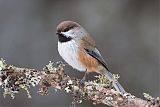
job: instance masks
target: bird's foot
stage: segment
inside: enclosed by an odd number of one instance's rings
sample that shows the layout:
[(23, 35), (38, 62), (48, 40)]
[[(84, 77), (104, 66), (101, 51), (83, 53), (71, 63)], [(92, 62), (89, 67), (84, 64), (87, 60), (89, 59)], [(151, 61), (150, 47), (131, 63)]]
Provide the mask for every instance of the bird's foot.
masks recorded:
[(82, 87), (85, 83), (86, 77), (85, 75), (80, 81), (80, 85), (82, 85)]

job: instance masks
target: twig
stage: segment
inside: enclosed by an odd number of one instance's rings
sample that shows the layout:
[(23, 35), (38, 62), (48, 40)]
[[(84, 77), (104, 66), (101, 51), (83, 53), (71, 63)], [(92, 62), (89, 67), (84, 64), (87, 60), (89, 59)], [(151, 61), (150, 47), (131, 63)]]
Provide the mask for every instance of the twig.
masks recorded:
[(32, 86), (38, 85), (40, 86), (39, 93), (42, 95), (48, 95), (48, 88), (52, 87), (56, 90), (61, 90), (71, 94), (73, 96), (73, 100), (72, 104), (74, 105), (78, 103), (82, 103), (83, 100), (92, 100), (93, 104), (97, 104), (101, 103), (109, 106), (120, 107), (160, 107), (160, 101), (159, 97), (155, 98), (153, 98), (147, 94), (144, 94), (145, 98), (146, 99), (141, 99), (134, 96), (128, 93), (122, 95), (113, 89), (111, 85), (106, 84), (108, 83), (100, 82), (97, 81), (102, 81), (98, 77), (96, 81), (83, 82), (85, 83), (83, 84), (81, 83), (79, 79), (69, 77), (69, 76), (64, 73), (64, 65), (63, 63), (59, 63), (56, 67), (53, 67), (53, 63), (51, 62), (42, 70), (29, 69), (25, 68), (21, 68), (6, 64), (4, 60), (2, 58), (0, 61), (0, 85), (4, 90), (4, 97), (9, 94), (13, 98), (14, 98), (16, 93), (18, 93), (20, 89), (22, 89), (26, 90), (28, 97), (31, 98), (31, 96), (28, 90), (29, 87)]

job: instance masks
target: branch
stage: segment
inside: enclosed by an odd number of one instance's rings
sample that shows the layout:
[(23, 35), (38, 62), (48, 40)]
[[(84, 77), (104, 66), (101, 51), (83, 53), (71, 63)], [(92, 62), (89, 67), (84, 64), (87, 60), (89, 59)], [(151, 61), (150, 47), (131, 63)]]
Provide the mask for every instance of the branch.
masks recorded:
[(69, 93), (73, 96), (73, 100), (72, 104), (82, 103), (82, 100), (92, 100), (93, 104), (97, 104), (101, 103), (109, 106), (120, 107), (156, 107), (160, 106), (160, 101), (159, 97), (155, 98), (153, 98), (147, 94), (144, 94), (145, 98), (146, 99), (141, 99), (134, 96), (128, 93), (122, 95), (113, 89), (111, 82), (107, 82), (105, 78), (100, 76), (94, 81), (85, 82), (82, 84), (79, 79), (69, 77), (69, 76), (64, 73), (64, 66), (66, 66), (62, 63), (56, 64), (54, 68), (52, 62), (51, 62), (42, 70), (29, 69), (25, 68), (21, 68), (6, 64), (4, 60), (2, 58), (0, 61), (0, 87), (1, 85), (4, 90), (4, 94), (3, 92), (4, 97), (9, 94), (12, 98), (14, 98), (16, 93), (18, 93), (20, 89), (24, 89), (27, 93), (29, 98), (31, 98), (31, 96), (28, 90), (29, 87), (38, 85), (40, 86), (39, 93), (42, 95), (48, 95), (48, 88), (53, 87), (56, 91), (57, 89), (59, 90), (67, 92), (65, 93)]

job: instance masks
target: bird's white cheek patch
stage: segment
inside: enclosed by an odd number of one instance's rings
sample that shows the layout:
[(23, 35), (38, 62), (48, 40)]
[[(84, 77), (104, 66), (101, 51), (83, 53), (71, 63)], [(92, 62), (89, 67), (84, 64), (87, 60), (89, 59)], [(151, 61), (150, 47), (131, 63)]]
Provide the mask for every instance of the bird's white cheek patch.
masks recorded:
[(65, 43), (62, 43), (58, 42), (58, 50), (61, 57), (71, 66), (76, 69), (80, 71), (85, 71), (86, 69), (81, 63), (78, 59), (78, 55), (77, 57), (78, 53), (78, 47), (77, 43), (73, 40), (70, 41)]

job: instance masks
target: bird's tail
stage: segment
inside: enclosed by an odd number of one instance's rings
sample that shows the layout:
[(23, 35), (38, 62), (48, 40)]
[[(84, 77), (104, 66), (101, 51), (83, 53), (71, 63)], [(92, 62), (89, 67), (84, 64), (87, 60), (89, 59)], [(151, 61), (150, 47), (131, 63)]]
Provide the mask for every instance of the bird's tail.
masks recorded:
[(114, 81), (113, 78), (114, 80), (112, 73), (108, 72), (110, 71), (106, 71), (102, 73), (107, 77), (107, 78), (109, 81), (113, 81), (113, 85), (116, 91), (120, 92), (122, 94), (126, 93), (124, 89), (118, 81)]

